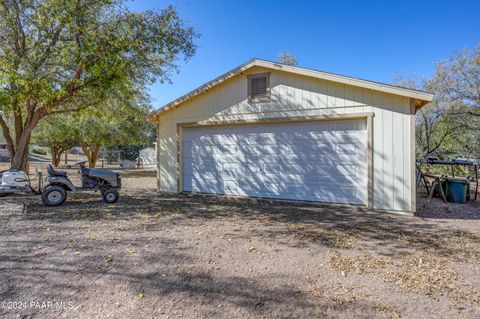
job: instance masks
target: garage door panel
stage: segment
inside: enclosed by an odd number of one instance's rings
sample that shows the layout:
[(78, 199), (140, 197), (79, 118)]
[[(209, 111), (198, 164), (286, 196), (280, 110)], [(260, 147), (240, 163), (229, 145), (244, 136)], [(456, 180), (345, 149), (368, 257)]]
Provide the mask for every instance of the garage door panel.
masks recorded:
[(272, 197), (283, 197), (286, 192), (286, 186), (285, 184), (269, 182), (265, 182), (261, 187), (263, 192), (267, 193), (272, 195)]
[(215, 169), (211, 169), (209, 170), (203, 170), (200, 172), (196, 172), (194, 173), (186, 171), (185, 173), (190, 176), (194, 176), (200, 179), (205, 178), (205, 179), (220, 180), (236, 180), (238, 177), (238, 173), (226, 171), (222, 171), (222, 169), (214, 170)]
[(246, 178), (238, 181), (239, 193), (239, 195), (252, 196), (251, 194), (260, 193), (261, 189), (259, 182), (253, 177), (255, 176), (249, 176)]
[(191, 152), (192, 156), (205, 156), (217, 154), (226, 155), (236, 155), (237, 153), (237, 145), (203, 145), (195, 144), (191, 146)]
[(366, 203), (366, 125), (364, 120), (349, 121), (313, 122), (305, 123), (231, 126), (184, 129), (183, 158), (183, 168), (184, 190), (198, 192), (318, 201), (362, 204)]
[(261, 165), (258, 161), (254, 163), (242, 163), (241, 170), (241, 171), (244, 175), (253, 173), (255, 174), (261, 172)]
[(235, 183), (235, 181), (230, 181), (226, 180), (219, 183), (217, 179), (213, 179), (202, 176), (194, 175), (196, 176), (190, 176), (186, 175), (187, 180), (184, 186), (185, 191), (194, 192), (204, 192), (205, 189), (210, 189), (209, 193), (224, 194), (234, 194), (227, 191), (231, 190), (232, 183)]
[(288, 145), (285, 149), (284, 155), (300, 155), (298, 156), (304, 155), (308, 156), (315, 155), (326, 155), (331, 154), (335, 146), (327, 143), (316, 143), (309, 141), (301, 141), (301, 142), (293, 144)]
[(280, 137), (275, 135), (274, 133), (260, 133), (256, 136), (255, 136), (253, 141), (251, 144), (255, 143), (258, 145), (273, 145), (277, 144)]
[(333, 153), (327, 154), (320, 153), (318, 154), (299, 153), (297, 154), (286, 155), (284, 158), (287, 163), (296, 163), (300, 162), (304, 163), (317, 164), (346, 163), (359, 163), (359, 161), (355, 159), (348, 156), (337, 155)]
[(330, 187), (322, 187), (324, 188), (319, 188), (313, 191), (312, 198), (325, 198), (327, 202), (348, 202), (353, 197), (358, 196), (356, 188), (352, 187), (338, 187), (334, 188)]
[(348, 144), (338, 144), (336, 145), (335, 150), (336, 154), (341, 155), (355, 155), (359, 152), (358, 145), (357, 145), (350, 143)]
[(280, 155), (265, 155), (258, 158), (258, 161), (263, 164), (272, 164), (283, 163), (283, 159), (284, 157)]
[(184, 142), (186, 143), (193, 142), (198, 145), (236, 145), (238, 141), (237, 140), (237, 134), (232, 134), (226, 133), (222, 131), (218, 132), (218, 129), (214, 128), (197, 128), (195, 132), (194, 132), (188, 136), (184, 136)]
[(226, 154), (222, 155), (221, 153), (213, 154), (208, 154), (196, 153), (190, 158), (184, 157), (184, 163), (190, 163), (187, 161), (192, 161), (194, 166), (201, 168), (207, 165), (212, 165), (216, 166), (223, 163), (234, 163), (249, 162), (246, 160), (244, 160), (244, 156), (241, 153), (237, 155), (230, 154)]
[(259, 151), (259, 156), (278, 155), (280, 155), (281, 156), (284, 152), (285, 147), (282, 145), (261, 145), (263, 146), (258, 149)]
[(238, 145), (239, 152), (243, 154), (245, 158), (256, 157), (258, 157), (260, 154), (260, 149), (257, 145), (245, 144), (241, 144), (243, 145)]

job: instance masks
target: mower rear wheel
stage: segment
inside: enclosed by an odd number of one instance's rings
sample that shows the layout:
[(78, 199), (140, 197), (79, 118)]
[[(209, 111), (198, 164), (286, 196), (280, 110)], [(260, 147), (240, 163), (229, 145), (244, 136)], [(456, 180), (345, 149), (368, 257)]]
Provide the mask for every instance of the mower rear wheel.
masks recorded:
[(104, 201), (107, 203), (113, 203), (117, 202), (119, 198), (119, 194), (117, 190), (112, 188), (111, 188), (102, 192), (102, 196)]
[(45, 206), (57, 206), (63, 204), (67, 198), (67, 194), (66, 190), (62, 187), (61, 186), (53, 185), (54, 186), (49, 186), (42, 191), (42, 200)]

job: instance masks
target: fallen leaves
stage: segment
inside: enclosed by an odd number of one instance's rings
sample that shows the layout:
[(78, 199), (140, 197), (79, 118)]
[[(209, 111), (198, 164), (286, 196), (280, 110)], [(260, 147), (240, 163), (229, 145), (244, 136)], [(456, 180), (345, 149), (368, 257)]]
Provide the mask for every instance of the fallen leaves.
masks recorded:
[(135, 249), (127, 247), (126, 246), (125, 251), (130, 255), (136, 254), (135, 253)]
[(384, 258), (378, 258), (373, 256), (369, 254), (364, 254), (360, 256), (352, 257), (347, 257), (343, 256), (338, 252), (334, 252), (330, 258), (329, 263), (332, 267), (337, 269), (343, 272), (367, 273), (370, 272), (380, 270), (392, 265), (392, 261)]
[(347, 272), (353, 272), (358, 274), (365, 273), (372, 274), (381, 279), (395, 284), (414, 292), (435, 298), (443, 296), (450, 298), (454, 303), (458, 303), (464, 300), (480, 308), (480, 292), (460, 276), (451, 266), (451, 262), (448, 258), (436, 256), (427, 252), (419, 251), (415, 251), (412, 253), (406, 253), (400, 260), (396, 260), (376, 257), (369, 254), (365, 254), (360, 256), (342, 256), (339, 252), (335, 252), (330, 258), (329, 263), (332, 267), (341, 271), (342, 276), (346, 277)]
[(398, 271), (389, 272), (385, 274), (385, 279), (413, 291), (436, 298), (443, 296), (448, 297), (457, 303), (464, 300), (480, 308), (480, 292), (462, 278), (452, 267), (449, 259), (418, 251), (405, 255), (402, 261)]
[(261, 299), (255, 299), (254, 298), (253, 303), (255, 306), (259, 306), (263, 305), (263, 303)]
[(298, 226), (295, 226), (295, 236), (301, 240), (310, 240), (321, 244), (331, 248), (354, 249), (358, 249), (359, 245), (356, 237), (352, 234), (344, 230), (325, 225), (321, 225), (307, 226), (302, 225)]
[(386, 317), (390, 319), (400, 319), (405, 318), (396, 311), (385, 305), (378, 305), (374, 307), (374, 309), (375, 311), (382, 314)]
[(355, 292), (355, 287), (347, 287), (338, 282), (334, 285), (326, 284), (318, 281), (310, 291), (310, 293), (316, 297), (329, 299), (334, 302), (340, 304), (350, 303), (359, 300), (360, 296)]

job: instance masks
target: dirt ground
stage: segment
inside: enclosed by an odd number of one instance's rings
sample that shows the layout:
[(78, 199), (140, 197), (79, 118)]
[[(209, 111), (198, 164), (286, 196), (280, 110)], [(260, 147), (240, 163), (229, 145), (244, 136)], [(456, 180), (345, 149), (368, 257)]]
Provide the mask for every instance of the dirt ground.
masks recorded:
[(70, 196), (65, 205), (57, 208), (44, 208), (37, 197), (0, 198), (0, 318), (17, 318), (306, 318), (315, 317), (342, 318), (480, 318), (480, 204), (444, 205), (436, 198), (430, 203), (419, 197), (419, 217), (370, 212), (357, 208), (207, 196), (161, 195), (155, 193), (155, 171), (151, 170), (122, 171), (124, 188), (117, 204), (109, 205), (102, 203), (98, 195)]

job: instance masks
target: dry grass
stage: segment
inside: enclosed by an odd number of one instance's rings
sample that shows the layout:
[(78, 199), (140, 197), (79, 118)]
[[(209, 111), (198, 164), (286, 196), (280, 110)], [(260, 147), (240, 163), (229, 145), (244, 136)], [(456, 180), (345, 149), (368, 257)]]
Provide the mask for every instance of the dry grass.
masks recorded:
[(359, 249), (360, 247), (357, 238), (353, 235), (344, 230), (325, 225), (316, 225), (314, 226), (296, 226), (295, 231), (296, 237), (301, 240), (309, 240), (323, 245), (331, 248), (350, 249)]
[[(104, 205), (98, 195), (86, 194), (71, 196), (64, 206), (53, 208), (43, 207), (38, 198), (18, 199), (25, 202), (24, 211), (14, 198), (0, 202), (0, 234), (7, 245), (0, 245), (0, 273), (5, 280), (0, 282), (1, 297), (28, 299), (46, 292), (57, 298), (73, 298), (85, 318), (112, 311), (112, 317), (226, 317), (230, 318), (268, 317), (387, 318), (397, 319), (403, 317), (436, 318), (477, 317), (480, 312), (480, 283), (475, 272), (480, 261), (480, 237), (478, 221), (436, 221), (313, 204), (194, 195), (160, 195), (154, 192), (156, 184), (155, 171), (122, 171), (124, 188), (119, 202), (114, 205)], [(58, 288), (57, 282), (74, 287), (75, 291)], [(113, 306), (112, 300), (127, 307)]]
[(440, 257), (421, 251), (414, 251), (416, 252), (406, 254), (399, 260), (380, 258), (367, 254), (359, 256), (347, 257), (343, 256), (338, 252), (334, 252), (329, 261), (329, 265), (345, 274), (352, 272), (360, 274), (364, 273), (371, 274), (387, 282), (391, 282), (405, 289), (436, 299), (442, 297), (446, 297), (450, 299), (453, 305), (457, 306), (466, 301), (480, 309), (480, 292), (476, 289), (463, 278), (453, 269), (452, 264), (453, 260), (444, 257)]
[[(359, 286), (348, 287), (339, 282), (332, 284), (328, 284), (318, 281), (313, 284), (313, 288), (308, 292), (312, 295), (320, 299), (326, 299), (343, 308), (351, 308), (355, 311), (357, 301), (358, 302), (367, 302), (370, 296), (366, 296), (365, 294), (358, 291)], [(372, 306), (372, 308), (376, 314), (379, 314), (383, 317), (390, 319), (399, 319), (404, 318), (401, 314), (385, 304), (375, 302)]]
[(386, 318), (393, 319), (401, 319), (405, 317), (403, 316), (396, 311), (385, 305), (379, 305), (373, 308), (379, 313), (383, 314)]
[(385, 270), (393, 264), (392, 261), (384, 258), (378, 258), (373, 256), (369, 254), (365, 254), (361, 256), (353, 257), (343, 257), (339, 252), (334, 252), (330, 258), (329, 263), (333, 268), (340, 270), (346, 273), (350, 272), (361, 273), (367, 273)]
[(422, 294), (435, 298), (439, 298), (441, 296), (445, 296), (449, 298), (456, 304), (466, 301), (480, 308), (480, 292), (473, 287), (452, 268), (452, 260), (445, 258), (436, 256), (423, 252), (414, 252), (403, 257), (402, 261), (396, 271), (384, 273), (385, 279), (410, 290)]
[(357, 294), (354, 287), (347, 287), (338, 282), (334, 285), (327, 285), (318, 281), (314, 286), (314, 288), (309, 292), (316, 297), (321, 298), (325, 298), (330, 300), (338, 304), (342, 305), (360, 300), (361, 296)]

